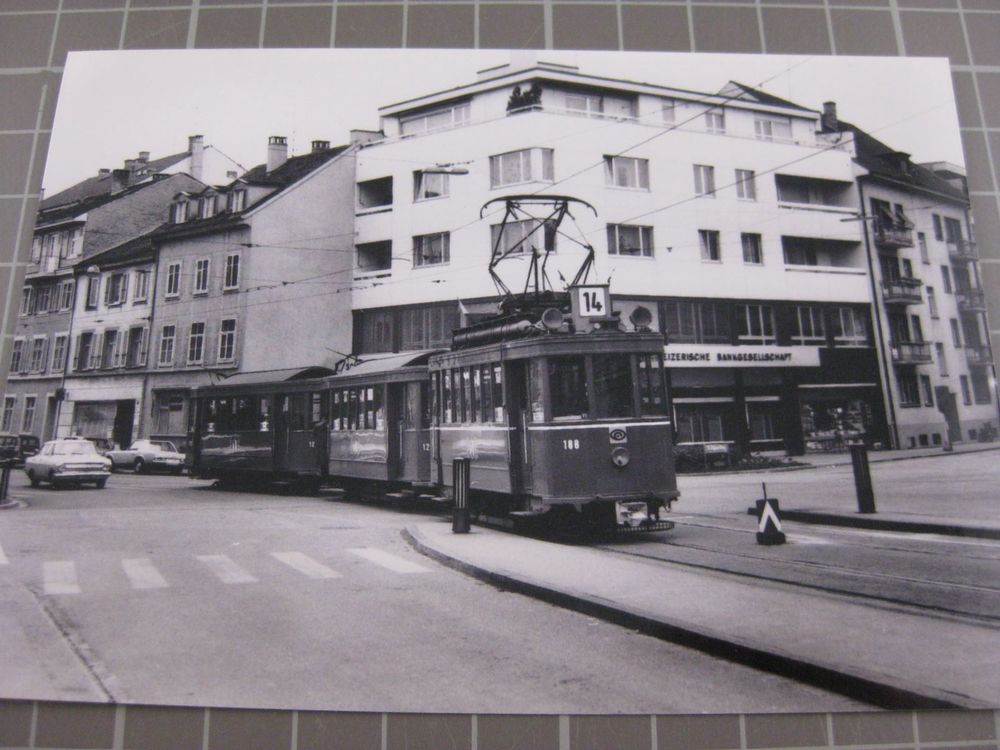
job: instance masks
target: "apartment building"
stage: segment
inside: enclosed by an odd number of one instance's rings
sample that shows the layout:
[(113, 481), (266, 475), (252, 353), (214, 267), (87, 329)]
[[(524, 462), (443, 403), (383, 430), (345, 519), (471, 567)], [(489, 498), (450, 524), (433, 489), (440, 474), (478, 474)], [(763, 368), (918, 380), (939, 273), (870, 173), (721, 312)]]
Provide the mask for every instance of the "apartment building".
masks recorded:
[(354, 171), (357, 143), (376, 135), (356, 130), (353, 145), (331, 148), (328, 141), (313, 141), (310, 153), (289, 157), (286, 138), (277, 136), (269, 139), (267, 161), (225, 186), (177, 193), (164, 217), (168, 221), (152, 238), (157, 254), (157, 269), (151, 289), (154, 305), (144, 397), (150, 422), (142, 428), (143, 435), (185, 442), (191, 389), (243, 372), (277, 370), (338, 359), (350, 348), (350, 293), (353, 256)]
[[(480, 72), (476, 82), (381, 108), (383, 139), (363, 147), (357, 157), (354, 349), (360, 353), (442, 347), (461, 317), (495, 309), (497, 292), (487, 271), (494, 248), (505, 248), (525, 236), (547, 257), (546, 270), (552, 280), (572, 278), (591, 245), (597, 282), (610, 280), (613, 303), (625, 325), (638, 306), (646, 309), (653, 329), (663, 333), (678, 440), (686, 444), (729, 444), (735, 453), (781, 447), (793, 453), (826, 447), (854, 434), (886, 446), (891, 439), (881, 392), (863, 224), (855, 219), (860, 203), (852, 143), (823, 135), (819, 113), (734, 82), (715, 95), (587, 75), (573, 67), (538, 62), (525, 67), (505, 66)], [(501, 230), (502, 203), (484, 204), (511, 194), (567, 195), (586, 201), (597, 213), (578, 206), (555, 234), (540, 219), (509, 223)], [(510, 288), (523, 286), (527, 259), (511, 258), (496, 269)]]
[(921, 165), (853, 125), (838, 119), (835, 104), (827, 103), (823, 117), (823, 132), (848, 138), (853, 142), (858, 170), (858, 187), (876, 318), (875, 331), (882, 369), (881, 373), (893, 446), (908, 448), (976, 440), (997, 432), (996, 381), (989, 342), (985, 305), (964, 177), (949, 165)]

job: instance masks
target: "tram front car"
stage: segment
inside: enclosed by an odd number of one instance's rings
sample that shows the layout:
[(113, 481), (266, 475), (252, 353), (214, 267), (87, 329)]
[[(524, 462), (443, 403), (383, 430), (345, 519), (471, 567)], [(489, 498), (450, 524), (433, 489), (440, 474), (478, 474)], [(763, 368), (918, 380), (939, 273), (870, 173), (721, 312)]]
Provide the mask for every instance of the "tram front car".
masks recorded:
[[(464, 349), (462, 332), (456, 333), (454, 350), (431, 358), (432, 383), (437, 401), (440, 439), (436, 443), (441, 482), (450, 484), (454, 458), (471, 458), (472, 511), (483, 517), (523, 526), (583, 532), (636, 532), (666, 530), (674, 525), (664, 518), (678, 494), (672, 452), (673, 435), (663, 362), (663, 337), (640, 326), (625, 332), (600, 304), (604, 315), (581, 315), (581, 296), (595, 287), (570, 289), (573, 301), (570, 321), (542, 320), (520, 337), (509, 323), (499, 341), (488, 342), (489, 332), (470, 332), (468, 343), (485, 340), (483, 344)], [(503, 397), (503, 409), (484, 408), (482, 399)], [(498, 425), (483, 424), (482, 417), (495, 414)], [(596, 289), (607, 298), (606, 287)]]

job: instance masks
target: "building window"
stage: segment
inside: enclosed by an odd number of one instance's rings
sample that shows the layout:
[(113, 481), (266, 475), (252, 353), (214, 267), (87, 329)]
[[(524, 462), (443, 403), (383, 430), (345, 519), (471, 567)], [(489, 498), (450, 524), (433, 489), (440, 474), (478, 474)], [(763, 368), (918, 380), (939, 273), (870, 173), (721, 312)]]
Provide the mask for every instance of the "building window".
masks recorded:
[(226, 255), (223, 290), (227, 291), (239, 288), (240, 259), (240, 255), (236, 254)]
[(199, 295), (208, 293), (209, 287), (209, 259), (200, 259), (196, 261), (195, 268), (194, 285), (193, 294)]
[(543, 222), (537, 219), (528, 219), (520, 221), (510, 221), (505, 224), (491, 225), (491, 247), (495, 257), (501, 257), (510, 254), (518, 254), (531, 251), (548, 252), (555, 252), (556, 222), (549, 221)]
[(932, 213), (932, 218), (934, 237), (937, 241), (943, 241), (944, 237), (941, 216)]
[(449, 196), (450, 185), (449, 175), (440, 173), (430, 173), (422, 171), (417, 171), (413, 173), (414, 179), (414, 202)]
[(603, 97), (599, 95), (579, 93), (571, 93), (567, 92), (565, 96), (565, 108), (571, 114), (599, 117), (603, 115)]
[(955, 218), (944, 217), (944, 229), (945, 241), (949, 243), (959, 243), (962, 239), (962, 229), (961, 222)]
[(939, 316), (935, 294), (935, 289), (931, 286), (927, 286), (925, 290), (927, 297), (929, 311), (931, 319), (937, 319)]
[(4, 404), (2, 418), (0, 421), (0, 429), (4, 432), (10, 432), (12, 427), (14, 409), (16, 402), (16, 397), (9, 396), (4, 398)]
[(460, 126), (468, 123), (470, 119), (470, 106), (468, 102), (463, 102), (449, 107), (436, 110), (402, 120), (400, 124), (402, 136), (415, 135)]
[(649, 161), (645, 159), (617, 156), (604, 156), (605, 168), (605, 184), (611, 186), (635, 189), (649, 190)]
[(33, 239), (30, 260), (34, 263), (40, 263), (42, 255), (43, 239), (41, 236), (34, 236)]
[(52, 288), (48, 286), (41, 286), (36, 288), (33, 309), (34, 314), (43, 314), (49, 312), (50, 305), (52, 301)]
[(435, 305), (401, 310), (401, 335), (400, 348), (405, 351), (450, 346), (453, 330), (459, 326), (459, 318), (455, 303), (447, 303)]
[(941, 265), (941, 271), (944, 291), (949, 294), (953, 293), (950, 269), (949, 266)]
[(236, 327), (237, 320), (233, 319), (224, 319), (221, 324), (219, 342), (218, 357), (219, 361), (230, 361), (234, 359), (235, 351)]
[(174, 348), (176, 332), (176, 327), (173, 325), (164, 325), (161, 330), (160, 344), (158, 362), (158, 366), (167, 366), (172, 365), (174, 357)]
[(25, 399), (24, 413), (23, 414), (21, 431), (27, 433), (31, 433), (33, 429), (33, 424), (35, 413), (37, 400), (35, 396), (27, 396)]
[(104, 304), (109, 307), (122, 305), (127, 300), (128, 282), (128, 273), (113, 273), (108, 276), (105, 286), (104, 297)]
[(991, 391), (988, 373), (989, 367), (970, 367), (970, 376), (974, 400), (976, 404), (987, 404), (991, 403)]
[(22, 288), (22, 298), (20, 312), (20, 316), (26, 316), (31, 314), (33, 307), (34, 290), (28, 286)]
[(653, 228), (650, 226), (607, 224), (608, 252), (613, 255), (653, 257)]
[(930, 377), (926, 375), (920, 375), (921, 390), (923, 395), (923, 404), (926, 406), (934, 406), (934, 397), (933, 388)]
[(737, 305), (738, 319), (738, 338), (741, 343), (748, 344), (773, 344), (775, 340), (773, 313), (772, 307), (768, 305), (748, 304)]
[(94, 336), (92, 332), (85, 332), (78, 335), (73, 366), (74, 371), (81, 371), (90, 369), (91, 365), (92, 348)]
[(795, 316), (793, 320), (793, 327), (791, 339), (794, 344), (826, 344), (826, 335), (823, 308), (816, 306), (797, 306)]
[(205, 219), (211, 218), (215, 212), (215, 207), (216, 197), (212, 195), (200, 199), (199, 204), (199, 210), (200, 218)]
[(359, 351), (366, 353), (391, 352), (394, 347), (394, 317), (392, 311), (380, 310), (369, 310), (355, 313), (355, 326), (356, 334), (360, 341)]
[(23, 366), (27, 364), (25, 355), (26, 343), (25, 339), (16, 339), (13, 344), (10, 366), (10, 373), (20, 372)]
[(103, 345), (103, 349), (101, 358), (100, 367), (104, 369), (109, 369), (117, 366), (118, 333), (118, 330), (107, 330), (104, 332)]
[(920, 397), (918, 379), (915, 370), (908, 368), (897, 370), (897, 379), (900, 395), (900, 406), (905, 407), (913, 407), (920, 406)]
[(738, 199), (755, 201), (756, 199), (755, 172), (751, 170), (735, 169), (735, 175), (736, 189)]
[(180, 290), (181, 263), (170, 263), (167, 268), (165, 291), (165, 298), (175, 298), (179, 296)]
[(170, 217), (171, 223), (178, 224), (183, 223), (187, 220), (188, 204), (186, 200), (182, 200), (174, 203), (171, 206)]
[(675, 406), (677, 430), (677, 440), (681, 443), (692, 443), (719, 442), (724, 440), (723, 420), (724, 408), (714, 404), (684, 404)]
[(740, 235), (743, 252), (743, 259), (745, 264), (761, 265), (763, 263), (762, 250), (762, 238), (760, 234), (744, 233)]
[(953, 344), (956, 349), (962, 347), (962, 337), (961, 337), (959, 321), (955, 318), (950, 319), (950, 324)]
[(666, 99), (660, 99), (663, 124), (672, 125), (675, 123), (675, 112), (676, 106), (674, 100)]
[(227, 198), (227, 210), (234, 213), (244, 210), (246, 203), (246, 190), (241, 189), (230, 192)]
[(146, 354), (146, 345), (147, 333), (146, 329), (140, 326), (134, 326), (129, 329), (127, 336), (125, 359), (125, 366), (132, 368), (141, 366), (145, 364)]
[(137, 270), (136, 274), (135, 289), (133, 295), (133, 300), (135, 303), (146, 302), (148, 298), (150, 272), (147, 270)]
[(60, 292), (59, 309), (62, 311), (71, 310), (73, 302), (74, 282), (72, 281), (62, 282), (60, 286)]
[(67, 335), (64, 334), (55, 336), (53, 346), (53, 352), (51, 366), (51, 371), (55, 373), (63, 371), (65, 366), (66, 353)]
[(377, 242), (363, 243), (356, 246), (356, 270), (361, 273), (366, 273), (391, 270), (392, 261), (392, 244), (390, 240)]
[(70, 237), (69, 257), (74, 258), (82, 256), (83, 252), (83, 229), (78, 227), (72, 230)]
[(203, 361), (204, 351), (205, 322), (197, 322), (191, 324), (189, 334), (187, 360), (188, 364), (198, 364)]
[(393, 180), (391, 176), (359, 182), (357, 186), (357, 210), (367, 210), (391, 208), (393, 201)]
[(704, 196), (715, 197), (714, 167), (710, 166), (694, 164), (693, 166), (695, 194), (699, 196)]
[(420, 235), (413, 238), (414, 247), (413, 251), (414, 255), (413, 266), (418, 267), (445, 264), (450, 261), (450, 236), (448, 232), (425, 235)]
[(85, 310), (96, 310), (98, 306), (99, 296), (101, 281), (100, 277), (89, 277), (87, 280), (87, 292), (85, 306)]
[(30, 362), (30, 371), (34, 373), (39, 373), (45, 371), (47, 341), (46, 337), (33, 338), (32, 344)]
[(554, 150), (547, 148), (532, 148), (490, 156), (490, 187), (494, 188), (534, 181), (545, 181), (550, 182), (554, 180)]
[(710, 133), (717, 134), (723, 134), (726, 132), (725, 121), (725, 114), (723, 110), (719, 109), (713, 109), (706, 112), (705, 117), (706, 130)]
[(694, 302), (682, 300), (667, 300), (663, 304), (664, 331), (671, 343), (716, 343), (731, 344), (730, 308), (725, 304), (709, 302)]
[(786, 141), (790, 141), (792, 137), (791, 120), (788, 118), (769, 116), (758, 114), (754, 116), (754, 123), (755, 135), (758, 139), (771, 141), (775, 140)]
[(972, 405), (972, 398), (969, 377), (966, 375), (960, 375), (960, 386), (962, 394), (963, 405)]
[(702, 261), (721, 262), (720, 241), (720, 236), (718, 231), (714, 230), (699, 230), (699, 241), (701, 254)]
[(920, 257), (923, 264), (930, 264), (929, 252), (928, 251), (926, 235), (922, 232), (917, 232), (917, 239)]
[(817, 266), (819, 258), (817, 248), (820, 242), (806, 238), (790, 237), (782, 237), (784, 259), (785, 265)]
[(948, 369), (944, 345), (939, 342), (935, 342), (935, 348), (937, 361), (938, 363), (939, 375), (943, 377), (948, 377)]

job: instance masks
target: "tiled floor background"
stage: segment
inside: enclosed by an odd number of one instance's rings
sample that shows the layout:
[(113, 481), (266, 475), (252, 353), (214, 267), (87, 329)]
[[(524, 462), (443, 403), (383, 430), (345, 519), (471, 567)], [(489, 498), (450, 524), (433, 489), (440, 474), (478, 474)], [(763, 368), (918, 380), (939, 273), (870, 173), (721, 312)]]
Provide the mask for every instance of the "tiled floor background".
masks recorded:
[[(724, 52), (948, 56), (951, 61), (972, 193), (983, 279), (992, 311), (1000, 308), (1000, 0), (442, 0), (0, 0), (0, 332), (0, 384), (5, 379), (13, 328), (61, 72), (68, 51), (94, 49), (262, 47), (519, 47)], [(383, 715), (36, 703), (0, 700), (0, 748), (113, 748), (125, 750), (270, 750), (328, 748), (499, 750), (692, 750), (841, 748), (891, 750), (954, 748), (1000, 750), (1000, 715), (994, 712), (901, 712), (837, 715), (679, 716), (533, 716)], [(994, 351), (1000, 351), (1000, 320), (995, 312), (990, 324)]]

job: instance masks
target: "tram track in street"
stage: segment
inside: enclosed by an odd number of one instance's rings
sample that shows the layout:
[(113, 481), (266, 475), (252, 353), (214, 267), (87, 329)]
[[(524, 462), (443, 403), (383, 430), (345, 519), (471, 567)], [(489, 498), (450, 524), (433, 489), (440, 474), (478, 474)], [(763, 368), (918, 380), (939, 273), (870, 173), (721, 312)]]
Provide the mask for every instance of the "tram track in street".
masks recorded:
[[(641, 547), (651, 546), (661, 551), (667, 548), (692, 554), (664, 556), (653, 551), (604, 544), (596, 545), (600, 549), (617, 554), (670, 565), (675, 565), (799, 587), (829, 594), (839, 595), (895, 607), (917, 608), (922, 615), (994, 628), (1000, 627), (1000, 587), (919, 578), (896, 574), (876, 573), (847, 566), (800, 559), (779, 559), (761, 554), (725, 551), (705, 545), (679, 541), (675, 538), (639, 540), (636, 544)], [(973, 601), (987, 606), (972, 607), (949, 601), (948, 594), (963, 593), (962, 602)]]

